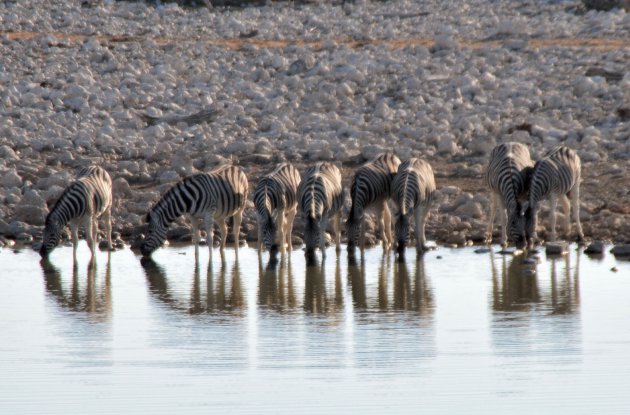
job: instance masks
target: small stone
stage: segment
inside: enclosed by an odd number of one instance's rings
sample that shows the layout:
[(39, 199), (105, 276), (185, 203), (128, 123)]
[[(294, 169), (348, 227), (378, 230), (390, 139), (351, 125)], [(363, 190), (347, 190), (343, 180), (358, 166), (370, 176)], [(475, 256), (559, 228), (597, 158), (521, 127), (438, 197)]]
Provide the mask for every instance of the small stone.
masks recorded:
[(622, 256), (620, 257), (630, 256), (630, 244), (620, 244), (622, 245), (617, 245), (611, 249), (611, 253), (616, 256)]
[(483, 254), (491, 252), (491, 249), (489, 248), (479, 248), (474, 250), (474, 253), (479, 254)]
[(593, 241), (584, 251), (585, 254), (596, 255), (603, 254), (604, 252), (604, 243), (601, 241)]
[(566, 255), (568, 251), (568, 247), (566, 243), (562, 242), (557, 242), (553, 243), (548, 243), (546, 246), (546, 254), (549, 255)]
[(616, 272), (614, 273), (618, 272), (618, 268), (617, 267), (613, 267), (610, 269), (612, 272)]

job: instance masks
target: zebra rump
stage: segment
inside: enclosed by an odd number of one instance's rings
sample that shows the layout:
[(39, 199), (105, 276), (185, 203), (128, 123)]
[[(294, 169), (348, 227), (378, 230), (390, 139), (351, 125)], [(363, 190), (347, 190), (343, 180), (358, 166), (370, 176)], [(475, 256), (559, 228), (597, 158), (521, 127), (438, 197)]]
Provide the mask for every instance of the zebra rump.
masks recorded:
[(306, 246), (306, 254), (312, 256), (318, 244), (323, 255), (325, 255), (325, 242), (322, 234), (325, 230), (330, 216), (334, 216), (334, 224), (337, 248), (339, 248), (340, 235), (339, 231), (341, 211), (343, 204), (343, 193), (340, 170), (333, 164), (328, 162), (319, 162), (307, 169), (298, 188), (298, 195), (299, 207), (305, 219), (304, 241)]
[(352, 200), (352, 204), (346, 224), (348, 241), (348, 250), (352, 251), (360, 239), (363, 249), (363, 236), (361, 230), (365, 209), (380, 203), (383, 211), (381, 217), (381, 229), (384, 246), (389, 245), (391, 236), (391, 218), (387, 204), (387, 200), (391, 197), (391, 185), (400, 164), (400, 159), (392, 153), (383, 153), (357, 169), (353, 179), (350, 191)]
[(395, 215), (395, 230), (398, 254), (403, 254), (409, 239), (410, 219), (412, 214), (415, 218), (415, 225), (416, 247), (419, 253), (426, 250), (425, 225), (427, 216), (434, 197), (436, 188), (433, 170), (428, 162), (414, 157), (400, 164), (392, 185), (392, 197), (397, 207)]
[(112, 246), (111, 239), (112, 182), (108, 173), (102, 168), (98, 166), (89, 166), (80, 170), (77, 175), (77, 179), (68, 186), (61, 195), (45, 219), (45, 226), (40, 255), (45, 258), (60, 242), (64, 228), (69, 224), (71, 226), (74, 249), (76, 250), (78, 239), (78, 227), (80, 223), (84, 223), (88, 243), (93, 255), (95, 251), (95, 234), (98, 229), (97, 220), (101, 215), (105, 215), (107, 236), (110, 250)]
[(491, 209), (486, 234), (486, 242), (491, 244), (494, 218), (498, 205), (501, 210), (500, 215), (502, 226), (501, 244), (507, 247), (508, 237), (517, 247), (522, 248), (526, 244), (525, 230), (525, 221), (523, 207), (523, 203), (527, 200), (530, 181), (533, 169), (533, 163), (531, 159), (529, 150), (525, 145), (514, 142), (498, 144), (491, 153), (489, 163), (485, 175), (485, 181), (491, 192)]
[[(170, 188), (147, 214), (148, 234), (142, 243), (140, 249), (143, 256), (149, 256), (159, 247), (163, 244), (167, 237), (167, 231), (170, 224), (182, 215), (187, 214), (191, 219), (193, 231), (193, 241), (198, 244), (198, 221), (203, 218), (208, 236), (208, 246), (212, 248), (212, 228), (214, 219), (220, 220), (223, 227), (225, 218), (235, 216), (233, 229), (237, 239), (240, 226), (241, 216), (244, 209), (248, 190), (248, 182), (244, 172), (238, 167), (227, 165), (218, 168), (207, 173), (196, 174), (185, 178)], [(221, 248), (224, 247), (226, 235), (222, 232)]]

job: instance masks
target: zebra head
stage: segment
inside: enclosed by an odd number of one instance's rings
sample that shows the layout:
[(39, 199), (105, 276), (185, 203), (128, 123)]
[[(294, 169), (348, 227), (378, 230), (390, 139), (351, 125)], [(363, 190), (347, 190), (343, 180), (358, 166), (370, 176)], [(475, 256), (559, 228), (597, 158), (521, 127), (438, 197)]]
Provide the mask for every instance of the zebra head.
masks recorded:
[(314, 256), (315, 249), (316, 249), (320, 242), (321, 234), (321, 228), (320, 224), (321, 220), (321, 215), (317, 215), (314, 217), (309, 215), (306, 220), (305, 230), (304, 235), (304, 239), (306, 251), (306, 256)]
[(267, 217), (267, 218), (259, 216), (259, 223), (261, 227), (262, 232), (262, 236), (265, 247), (269, 250), (271, 255), (275, 255), (279, 249), (278, 244), (276, 241), (277, 233), (277, 227), (271, 217)]
[(64, 226), (60, 225), (62, 224), (56, 220), (52, 219), (49, 216), (46, 220), (42, 244), (40, 250), (40, 254), (43, 258), (47, 257), (54, 248), (61, 242), (62, 236)]
[(166, 239), (167, 226), (160, 219), (160, 215), (154, 211), (150, 211), (145, 219), (148, 223), (148, 234), (142, 243), (140, 247), (141, 252), (144, 257), (148, 257), (158, 248), (163, 244)]
[(347, 230), (348, 246), (348, 251), (353, 251), (357, 244), (360, 237), (361, 223), (361, 214), (356, 214), (353, 208), (349, 214), (348, 219), (346, 223)]
[(525, 212), (522, 207), (520, 203), (517, 203), (517, 206), (515, 210), (509, 212), (508, 217), (508, 226), (510, 238), (514, 243), (517, 248), (522, 249), (527, 245), (526, 237), (526, 233), (525, 229), (526, 225), (526, 221)]
[(408, 211), (404, 214), (398, 211), (395, 217), (395, 232), (397, 244), (397, 250), (399, 254), (403, 254), (406, 246), (409, 241), (410, 219), (412, 212)]

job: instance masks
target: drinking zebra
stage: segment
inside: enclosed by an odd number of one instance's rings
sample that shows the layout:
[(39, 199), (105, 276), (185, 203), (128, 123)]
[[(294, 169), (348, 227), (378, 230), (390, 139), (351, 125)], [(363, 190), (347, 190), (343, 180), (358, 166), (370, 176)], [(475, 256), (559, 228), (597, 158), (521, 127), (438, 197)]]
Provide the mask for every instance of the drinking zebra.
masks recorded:
[(564, 208), (565, 222), (563, 231), (568, 235), (571, 229), (570, 220), (571, 204), (573, 208), (573, 219), (577, 227), (578, 242), (583, 243), (584, 237), (579, 216), (579, 194), (581, 174), (581, 162), (579, 157), (572, 149), (562, 146), (557, 146), (547, 153), (544, 158), (535, 163), (532, 174), (528, 202), (524, 205), (525, 219), (525, 228), (527, 240), (529, 247), (533, 247), (536, 237), (537, 215), (540, 201), (549, 197), (551, 206), (550, 207), (550, 241), (555, 241), (556, 237), (555, 227), (556, 223), (556, 209), (559, 197)]
[(326, 229), (330, 218), (332, 217), (337, 251), (340, 249), (340, 231), (341, 209), (343, 205), (343, 193), (340, 170), (330, 162), (319, 162), (307, 169), (303, 176), (298, 189), (298, 195), (299, 207), (305, 219), (305, 225), (304, 238), (307, 257), (313, 259), (315, 248), (319, 245), (323, 257), (325, 257), (325, 240), (323, 233)]
[(233, 217), (233, 234), (235, 243), (238, 248), (240, 226), (248, 192), (248, 182), (244, 172), (236, 166), (226, 165), (217, 168), (207, 173), (196, 174), (183, 179), (168, 190), (164, 195), (148, 213), (146, 219), (148, 223), (148, 234), (142, 243), (140, 248), (143, 256), (149, 256), (166, 241), (167, 231), (170, 224), (183, 214), (187, 215), (191, 219), (193, 241), (197, 246), (199, 242), (199, 224), (203, 218), (210, 253), (212, 251), (213, 231), (214, 219), (219, 222), (221, 238), (220, 249), (224, 249), (227, 236), (226, 218)]
[(388, 201), (391, 196), (391, 184), (401, 162), (398, 157), (390, 153), (383, 153), (362, 166), (356, 172), (351, 187), (351, 193), (352, 203), (347, 222), (348, 251), (353, 252), (359, 240), (360, 248), (364, 250), (365, 241), (364, 216), (365, 210), (372, 206), (377, 206), (380, 232), (382, 236), (384, 249), (389, 249), (393, 242), (391, 227), (391, 215), (388, 205)]
[(291, 236), (293, 223), (297, 208), (297, 191), (301, 178), (300, 174), (294, 166), (288, 163), (283, 163), (270, 173), (262, 177), (258, 182), (254, 192), (254, 204), (257, 212), (258, 230), (258, 249), (260, 253), (264, 244), (273, 258), (280, 247), (281, 255), (285, 255), (285, 245), (288, 244), (289, 250), (292, 250)]
[(90, 166), (80, 170), (75, 181), (65, 189), (46, 218), (42, 245), (39, 252), (42, 257), (47, 257), (54, 248), (59, 244), (64, 229), (68, 224), (71, 229), (73, 248), (73, 255), (75, 259), (78, 242), (78, 231), (80, 226), (84, 227), (86, 235), (86, 240), (93, 256), (94, 256), (98, 229), (98, 218), (102, 215), (104, 219), (109, 249), (112, 249), (111, 231), (112, 183), (110, 176), (103, 168), (96, 166)]
[(400, 165), (392, 184), (392, 197), (397, 207), (395, 215), (395, 231), (397, 243), (397, 251), (402, 256), (409, 239), (410, 218), (413, 214), (415, 218), (415, 227), (416, 249), (419, 254), (427, 250), (425, 234), (425, 227), (426, 221), (436, 188), (434, 174), (430, 164), (423, 160), (415, 158), (411, 158)]
[(533, 168), (533, 163), (531, 159), (529, 150), (525, 145), (514, 142), (498, 144), (491, 152), (489, 164), (485, 176), (485, 181), (491, 192), (491, 207), (486, 234), (486, 243), (491, 243), (494, 217), (499, 206), (502, 229), (501, 238), (501, 245), (506, 248), (508, 241), (508, 228), (510, 240), (519, 248), (523, 248), (526, 244), (525, 235), (525, 222), (523, 214), (522, 205), (527, 199), (529, 184)]

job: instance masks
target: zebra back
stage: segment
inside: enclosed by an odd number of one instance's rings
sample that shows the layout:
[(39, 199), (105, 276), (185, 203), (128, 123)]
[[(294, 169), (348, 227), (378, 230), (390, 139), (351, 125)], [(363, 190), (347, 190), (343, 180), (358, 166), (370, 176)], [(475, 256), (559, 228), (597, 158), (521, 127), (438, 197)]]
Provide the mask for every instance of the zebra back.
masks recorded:
[(248, 183), (246, 175), (240, 168), (230, 165), (224, 165), (206, 173), (196, 174), (185, 178), (170, 188), (147, 214), (147, 220), (149, 224), (149, 233), (143, 242), (141, 249), (146, 257), (165, 242), (168, 226), (184, 213), (195, 217), (212, 211), (214, 218), (224, 218), (232, 216), (238, 211), (244, 209), (248, 191)]
[(326, 213), (339, 211), (343, 205), (343, 193), (340, 170), (334, 164), (327, 162), (319, 162), (306, 170), (300, 183), (298, 190), (298, 198), (300, 210), (304, 213), (305, 217), (319, 220)]
[(391, 184), (401, 162), (397, 156), (391, 153), (383, 153), (357, 169), (352, 182), (350, 191), (352, 199), (352, 207), (350, 213), (351, 216), (360, 215), (364, 209), (376, 201), (389, 198), (391, 195)]
[(565, 146), (558, 146), (549, 151), (544, 157), (535, 164), (532, 175), (531, 180), (529, 196), (529, 202), (530, 206), (534, 206), (541, 200), (552, 193), (557, 194), (567, 194), (579, 182), (581, 175), (581, 162), (579, 157), (575, 151)]

